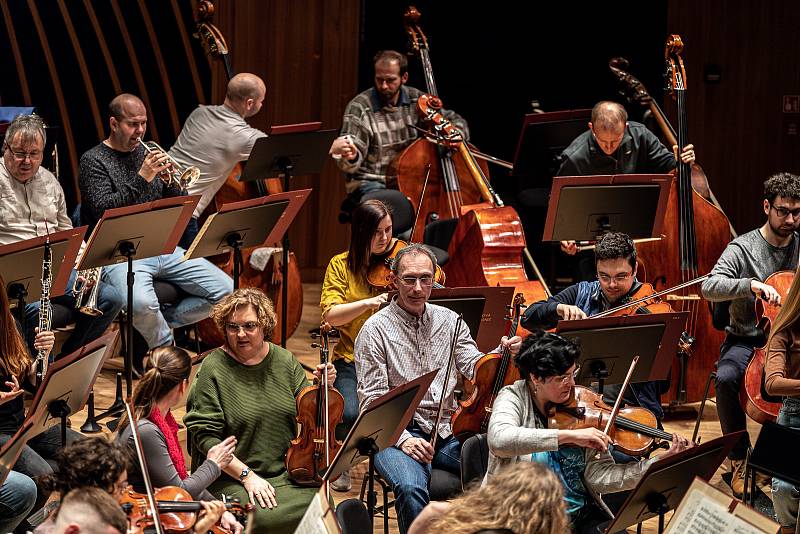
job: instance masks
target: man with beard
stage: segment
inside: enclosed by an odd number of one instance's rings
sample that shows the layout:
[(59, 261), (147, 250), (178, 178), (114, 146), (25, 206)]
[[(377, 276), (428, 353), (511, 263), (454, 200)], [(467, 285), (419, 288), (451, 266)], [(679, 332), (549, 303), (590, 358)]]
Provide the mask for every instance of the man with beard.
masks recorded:
[[(765, 181), (763, 207), (767, 220), (763, 226), (738, 237), (730, 242), (702, 286), (703, 297), (712, 302), (729, 301), (729, 324), (726, 328), (727, 335), (721, 347), (716, 379), (717, 408), (723, 434), (746, 429), (746, 417), (739, 400), (741, 381), (755, 348), (764, 344), (764, 333), (757, 327), (755, 311), (755, 298), (758, 297), (772, 304), (780, 304), (781, 298), (775, 288), (762, 282), (774, 273), (783, 270), (796, 270), (798, 265), (798, 227), (800, 223), (800, 177), (789, 173), (778, 173)], [(750, 438), (746, 435), (729, 453), (732, 475), (731, 486), (735, 495), (740, 498), (744, 487), (745, 460)]]
[[(341, 207), (348, 214), (358, 203), (363, 194), (373, 190), (396, 187), (396, 171), (390, 169), (390, 165), (401, 152), (420, 136), (418, 129), (419, 119), (416, 109), (417, 100), (424, 92), (406, 85), (408, 78), (408, 63), (405, 55), (391, 50), (378, 52), (374, 58), (375, 86), (359, 94), (350, 101), (345, 110), (340, 137), (336, 139), (330, 149), (330, 153), (346, 176), (346, 189), (349, 195)], [(452, 111), (442, 110), (444, 117), (453, 123), (467, 140), (469, 135), (468, 127), (464, 119)]]

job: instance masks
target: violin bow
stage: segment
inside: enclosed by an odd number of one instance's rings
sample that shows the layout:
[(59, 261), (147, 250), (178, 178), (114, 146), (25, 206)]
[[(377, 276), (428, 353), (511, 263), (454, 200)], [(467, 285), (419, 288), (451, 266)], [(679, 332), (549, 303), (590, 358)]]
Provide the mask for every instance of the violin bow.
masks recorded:
[(655, 298), (657, 298), (701, 282), (709, 278), (710, 274), (706, 274), (670, 288), (652, 294), (635, 300), (594, 315), (588, 318), (592, 319), (596, 319), (612, 315), (617, 312)]
[(164, 530), (160, 518), (154, 492), (140, 439), (137, 425), (138, 423), (134, 416), (129, 399), (124, 402), (134, 442), (135, 448), (147, 494), (148, 503), (153, 519), (154, 526), (157, 534), (164, 534)]
[(460, 328), (463, 321), (463, 314), (459, 314), (457, 319), (453, 336), (451, 343), (450, 352), (447, 365), (445, 372), (445, 375), (436, 418), (434, 426), (432, 430), (431, 445), (434, 451), (438, 437), (438, 429), (441, 421), (444, 405), (445, 393), (453, 363), (456, 345)]
[(635, 367), (639, 359), (639, 355), (635, 355), (631, 363), (631, 364), (616, 400), (609, 418), (606, 424), (604, 431), (605, 435), (609, 435), (610, 430), (613, 425), (621, 407), (621, 405), (624, 395), (624, 393), (628, 386)]
[[(329, 340), (328, 335), (332, 327), (326, 320), (320, 325), (320, 334), (321, 338), (320, 349), (321, 361), (325, 366), (321, 378), (322, 387), (325, 389), (323, 393), (325, 406), (324, 413), (324, 439), (323, 444), (325, 452), (325, 465), (329, 468), (330, 462), (329, 425), (330, 427), (329, 414), (329, 397), (327, 368), (329, 353)], [(325, 479), (326, 498), (330, 499), (330, 481)]]
[(409, 241), (412, 240), (417, 226), (420, 214), (421, 214), (422, 204), (429, 179), (432, 167), (431, 163), (427, 163), (425, 167), (425, 176), (424, 180), (418, 203), (418, 206), (415, 215), (414, 222), (412, 226)]

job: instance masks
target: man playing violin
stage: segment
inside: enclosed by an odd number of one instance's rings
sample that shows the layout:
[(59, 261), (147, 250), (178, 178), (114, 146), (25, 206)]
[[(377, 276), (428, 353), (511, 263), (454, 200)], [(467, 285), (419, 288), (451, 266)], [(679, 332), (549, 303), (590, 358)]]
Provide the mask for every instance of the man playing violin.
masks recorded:
[[(776, 289), (762, 282), (779, 270), (795, 270), (798, 265), (799, 244), (797, 231), (800, 226), (800, 177), (789, 173), (777, 173), (764, 182), (763, 210), (768, 220), (760, 227), (740, 236), (729, 243), (702, 286), (702, 297), (712, 302), (729, 303), (729, 324), (725, 327), (726, 337), (721, 347), (715, 382), (718, 414), (723, 434), (746, 429), (746, 416), (739, 399), (739, 392), (743, 376), (756, 347), (765, 345), (764, 333), (758, 328), (755, 307), (756, 295), (774, 305), (780, 304), (781, 298)], [(733, 474), (731, 486), (735, 495), (740, 498), (744, 487), (745, 460), (750, 438), (746, 436), (730, 450), (729, 457)]]
[[(433, 467), (460, 474), (460, 444), (451, 432), (450, 415), (455, 407), (454, 391), (456, 384), (455, 373), (445, 378), (445, 371), (455, 333), (454, 365), (466, 378), (472, 378), (476, 362), (482, 357), (465, 324), (457, 322), (456, 314), (446, 308), (428, 303), (434, 279), (436, 264), (435, 256), (424, 245), (414, 244), (403, 249), (397, 254), (392, 269), (392, 276), (398, 288), (398, 295), (390, 304), (367, 319), (357, 336), (355, 344), (355, 362), (358, 381), (358, 393), (362, 411), (374, 400), (391, 389), (436, 369), (441, 370), (420, 403), (409, 426), (405, 429), (395, 446), (385, 449), (376, 455), (375, 466), (383, 478), (388, 481), (395, 495), (400, 533), (406, 533), (415, 518), (429, 501), (428, 485)], [(508, 347), (513, 355), (517, 353), (522, 339), (502, 337), (501, 346)], [(444, 396), (445, 402), (439, 426), (435, 428), (439, 402)], [(431, 443), (434, 431), (439, 434), (434, 447)]]
[(687, 439), (674, 434), (669, 449), (656, 458), (621, 464), (616, 463), (607, 450), (613, 439), (597, 428), (566, 429), (550, 428), (547, 422), (555, 406), (568, 403), (574, 395), (575, 379), (579, 370), (577, 363), (581, 349), (573, 342), (555, 334), (538, 331), (524, 339), (515, 361), (523, 378), (501, 389), (494, 403), (487, 436), (489, 451), (488, 469), (484, 482), (518, 462), (541, 462), (550, 467), (563, 482), (567, 510), (575, 533), (601, 532), (599, 526), (608, 521), (610, 512), (600, 499), (600, 495), (632, 489), (652, 463), (661, 458), (677, 453), (691, 446)]
[[(524, 313), (521, 320), (522, 326), (531, 331), (540, 328), (549, 329), (555, 327), (559, 320), (577, 320), (587, 318), (632, 300), (631, 296), (639, 290), (642, 284), (636, 277), (637, 269), (637, 256), (633, 241), (626, 233), (611, 232), (602, 236), (595, 249), (595, 259), (596, 281), (582, 281), (569, 287), (545, 300), (530, 305)], [(663, 414), (660, 398), (659, 382), (644, 382), (629, 385), (624, 398), (626, 403), (641, 406), (653, 412), (660, 424)], [(604, 397), (608, 400), (616, 399), (619, 393), (619, 385), (612, 385), (604, 387)], [(646, 309), (636, 313), (647, 313)]]

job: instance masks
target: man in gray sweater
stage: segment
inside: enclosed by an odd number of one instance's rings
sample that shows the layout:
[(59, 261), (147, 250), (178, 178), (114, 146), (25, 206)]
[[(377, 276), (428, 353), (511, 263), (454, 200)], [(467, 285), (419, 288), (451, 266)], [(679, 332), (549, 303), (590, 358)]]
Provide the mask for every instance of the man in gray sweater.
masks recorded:
[[(756, 295), (772, 304), (780, 304), (781, 297), (773, 287), (764, 283), (769, 276), (780, 270), (795, 270), (798, 265), (798, 228), (800, 224), (800, 177), (787, 173), (778, 173), (764, 182), (763, 209), (767, 219), (763, 226), (740, 236), (728, 244), (702, 287), (703, 297), (712, 302), (729, 302), (729, 325), (725, 328), (727, 335), (721, 347), (716, 379), (717, 407), (723, 435), (746, 429), (746, 417), (739, 400), (739, 393), (743, 375), (756, 347), (764, 344), (764, 333), (757, 327), (755, 311)], [(741, 497), (744, 485), (745, 459), (750, 437), (744, 437), (729, 453), (733, 475), (731, 485), (736, 496)]]

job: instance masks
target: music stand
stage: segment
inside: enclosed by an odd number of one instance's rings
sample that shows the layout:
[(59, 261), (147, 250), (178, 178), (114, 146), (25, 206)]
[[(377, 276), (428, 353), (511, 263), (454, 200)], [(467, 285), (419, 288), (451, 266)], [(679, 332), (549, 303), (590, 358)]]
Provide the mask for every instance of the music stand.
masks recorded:
[(440, 370), (436, 369), (391, 390), (374, 400), (360, 412), (341, 447), (323, 476), (323, 484), (358, 464), (367, 458), (369, 479), (367, 505), (371, 523), (374, 521), (376, 498), (374, 490), (374, 457), (380, 450), (394, 446), (413, 416), (414, 412)]
[(612, 175), (608, 176), (560, 177), (553, 179), (544, 230), (543, 241), (594, 241), (607, 232), (624, 232), (633, 239), (661, 237), (665, 213), (671, 185), (674, 179), (671, 175)]
[(619, 317), (590, 318), (571, 321), (559, 321), (555, 332), (568, 339), (580, 341), (581, 353), (578, 363), (581, 369), (575, 383), (588, 384), (597, 379), (599, 394), (603, 393), (603, 383), (616, 384), (623, 383), (633, 358), (638, 355), (639, 361), (631, 378), (631, 383), (663, 380), (667, 378), (682, 333), (688, 316), (688, 312), (631, 315)]
[(754, 447), (750, 453), (746, 463), (743, 502), (753, 506), (756, 494), (756, 479), (755, 472), (763, 473), (769, 476), (781, 479), (800, 487), (800, 465), (794, 462), (787, 462), (785, 458), (791, 458), (800, 448), (800, 430), (777, 424), (766, 420), (760, 431)]
[(32, 438), (60, 422), (62, 447), (66, 444), (66, 419), (69, 414), (79, 412), (83, 407), (106, 358), (107, 353), (114, 343), (118, 332), (105, 334), (67, 356), (56, 361), (51, 365), (35, 395), (24, 422), (13, 438), (0, 449), (0, 482), (4, 481), (8, 473), (14, 466), (24, 445)]
[(677, 507), (696, 476), (708, 481), (720, 466), (733, 446), (743, 435), (745, 431), (738, 431), (712, 440), (653, 463), (644, 474), (637, 485), (630, 493), (622, 506), (605, 531), (607, 534), (620, 531), (658, 515), (659, 519), (658, 534), (664, 532), (664, 516), (666, 512)]
[[(125, 367), (127, 396), (130, 397), (132, 392), (133, 316), (133, 290), (135, 274), (133, 270), (133, 259), (143, 259), (173, 252), (200, 198), (199, 195), (167, 198), (145, 203), (106, 210), (87, 241), (87, 245), (77, 268), (81, 270), (112, 265), (127, 261), (127, 331), (124, 363)], [(165, 233), (164, 229), (172, 229)]]
[[(272, 128), (273, 135), (257, 139), (242, 173), (239, 178), (240, 181), (252, 181), (282, 175), (284, 192), (288, 192), (291, 176), (320, 173), (325, 165), (330, 145), (339, 133), (335, 130), (309, 130), (319, 123), (307, 123)], [(288, 309), (288, 285), (289, 241), (288, 232), (284, 232), (282, 241), (283, 255), (282, 275), (284, 282), (282, 286), (282, 297), (281, 346), (286, 347), (288, 322), (286, 318)]]
[(25, 327), (25, 315), (24, 310), (27, 302), (33, 302), (41, 298), (41, 277), (45, 242), (49, 239), (51, 251), (53, 280), (50, 290), (51, 298), (65, 293), (67, 283), (76, 259), (86, 227), (79, 228), (60, 231), (51, 234), (0, 246), (0, 273), (5, 284), (11, 308), (15, 307), (23, 332)]
[(276, 243), (285, 233), (311, 192), (310, 189), (285, 192), (238, 202), (224, 204), (217, 212), (208, 217), (184, 256), (184, 260), (216, 255), (229, 250), (233, 250), (233, 273), (234, 289), (239, 288), (239, 278), (243, 265), (241, 249)]

